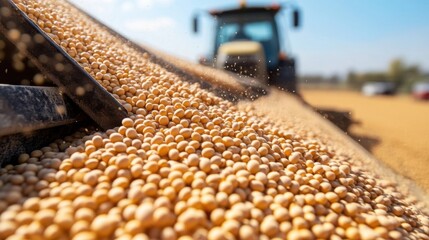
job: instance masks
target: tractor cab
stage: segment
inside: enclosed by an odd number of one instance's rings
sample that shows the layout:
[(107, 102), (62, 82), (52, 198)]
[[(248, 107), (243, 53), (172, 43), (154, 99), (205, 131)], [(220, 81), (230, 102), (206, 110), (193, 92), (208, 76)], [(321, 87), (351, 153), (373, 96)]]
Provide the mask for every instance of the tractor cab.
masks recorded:
[[(284, 41), (281, 41), (282, 37), (276, 18), (282, 9), (279, 5), (260, 7), (247, 7), (242, 4), (239, 8), (217, 11), (209, 11), (209, 14), (216, 20), (215, 35), (213, 52), (213, 59), (203, 59), (200, 63), (222, 69), (237, 73), (240, 76), (245, 76), (252, 77), (263, 83), (268, 85), (273, 84), (292, 92), (296, 91), (295, 84), (295, 72), (294, 59), (288, 57), (284, 51)], [(296, 8), (293, 12), (293, 24), (296, 28), (299, 24), (299, 14)], [(198, 17), (194, 18), (194, 32), (198, 32)]]
[(246, 41), (259, 43), (261, 46), (265, 56), (264, 62), (265, 62), (269, 70), (273, 70), (278, 63), (278, 55), (281, 49), (275, 16), (280, 8), (271, 8), (256, 7), (252, 8), (242, 8), (218, 12), (213, 10), (210, 14), (217, 20), (216, 34), (214, 50), (214, 56), (217, 56), (222, 45), (233, 42), (244, 42)]

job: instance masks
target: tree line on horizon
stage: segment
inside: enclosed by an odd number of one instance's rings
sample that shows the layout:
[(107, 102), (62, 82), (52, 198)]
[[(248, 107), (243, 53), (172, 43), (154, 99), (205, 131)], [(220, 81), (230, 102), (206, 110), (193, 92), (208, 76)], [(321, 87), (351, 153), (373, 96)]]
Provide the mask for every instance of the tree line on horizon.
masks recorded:
[(339, 86), (356, 90), (360, 90), (365, 83), (374, 82), (393, 82), (398, 92), (409, 92), (414, 84), (421, 81), (429, 81), (429, 74), (422, 71), (419, 65), (416, 64), (408, 65), (401, 59), (394, 59), (389, 64), (388, 68), (384, 71), (378, 71), (360, 72), (350, 71), (343, 79), (336, 75), (329, 76), (329, 77), (318, 75), (304, 75), (299, 77), (299, 82), (305, 84), (322, 84), (334, 86)]
[(346, 83), (352, 88), (356, 89), (360, 89), (365, 83), (372, 82), (392, 82), (395, 86), (398, 91), (403, 92), (407, 92), (411, 91), (412, 86), (417, 82), (427, 80), (428, 75), (421, 70), (418, 64), (408, 65), (400, 59), (395, 59), (390, 62), (388, 67), (385, 71), (377, 72), (368, 72), (356, 73), (352, 71), (349, 72), (346, 79)]

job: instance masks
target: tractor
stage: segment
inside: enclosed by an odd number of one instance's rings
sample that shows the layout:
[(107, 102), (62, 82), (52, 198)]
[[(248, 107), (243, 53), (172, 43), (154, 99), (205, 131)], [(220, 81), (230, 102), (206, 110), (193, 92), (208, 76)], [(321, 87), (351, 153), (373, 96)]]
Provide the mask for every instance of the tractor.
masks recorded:
[[(214, 45), (211, 57), (200, 59), (200, 63), (220, 69), (224, 69), (235, 73), (240, 76), (257, 79), (261, 84), (274, 86), (292, 93), (297, 93), (296, 80), (295, 59), (284, 52), (286, 43), (277, 23), (278, 15), (284, 9), (289, 8), (276, 5), (257, 7), (248, 7), (242, 2), (238, 8), (218, 11), (214, 10), (208, 12), (216, 21)], [(292, 14), (292, 23), (296, 29), (300, 23), (299, 10), (295, 7), (290, 7)], [(193, 21), (193, 30), (195, 34), (199, 31), (199, 14), (195, 14)]]

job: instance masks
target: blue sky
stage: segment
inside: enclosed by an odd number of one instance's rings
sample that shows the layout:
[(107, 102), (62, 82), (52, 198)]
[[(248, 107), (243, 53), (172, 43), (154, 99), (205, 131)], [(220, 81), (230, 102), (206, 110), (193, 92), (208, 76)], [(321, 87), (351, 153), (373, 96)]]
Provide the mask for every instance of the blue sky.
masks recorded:
[[(291, 29), (290, 16), (287, 11), (280, 18), (288, 40), (287, 44), (298, 61), (298, 71), (302, 74), (322, 74), (327, 75), (336, 74), (345, 75), (349, 70), (360, 71), (375, 71), (384, 70), (393, 58), (401, 58), (410, 64), (419, 64), (424, 71), (429, 71), (429, 1), (425, 0), (408, 1), (404, 0), (304, 0), (292, 2), (301, 9), (302, 27), (298, 29)], [(201, 18), (201, 32), (196, 35), (191, 32), (191, 19), (195, 12), (213, 9), (220, 9), (237, 6), (239, 1), (227, 0), (208, 1), (194, 0), (70, 0), (74, 3), (106, 24), (135, 41), (193, 61), (207, 54), (212, 50), (214, 22), (206, 15)], [(286, 1), (273, 1), (248, 1), (248, 5), (255, 5), (281, 3)]]

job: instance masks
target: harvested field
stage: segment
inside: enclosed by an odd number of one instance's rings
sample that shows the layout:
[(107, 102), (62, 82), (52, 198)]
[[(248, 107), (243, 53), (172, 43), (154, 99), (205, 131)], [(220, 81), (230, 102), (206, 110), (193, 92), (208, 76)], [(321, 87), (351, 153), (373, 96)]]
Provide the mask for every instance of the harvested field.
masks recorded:
[(429, 193), (429, 156), (427, 152), (429, 148), (429, 102), (416, 101), (412, 97), (403, 95), (397, 96), (386, 96), (366, 97), (357, 92), (334, 90), (315, 90), (305, 89), (301, 91), (305, 100), (315, 107), (330, 108), (342, 111), (348, 110), (352, 112), (353, 119), (361, 123), (351, 127), (349, 134), (364, 147), (397, 172), (406, 177), (414, 180)]

